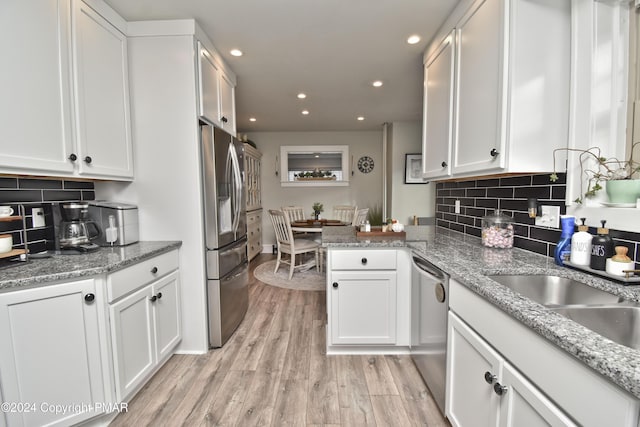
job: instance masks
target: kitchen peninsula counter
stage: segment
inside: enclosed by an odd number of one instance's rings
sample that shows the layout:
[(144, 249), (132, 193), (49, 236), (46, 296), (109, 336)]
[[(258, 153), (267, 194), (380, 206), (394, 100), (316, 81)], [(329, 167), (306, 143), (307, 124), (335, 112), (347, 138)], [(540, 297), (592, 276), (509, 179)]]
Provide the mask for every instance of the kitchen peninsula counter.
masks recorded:
[(3, 292), (53, 283), (62, 280), (70, 280), (113, 272), (155, 256), (178, 248), (183, 244), (179, 241), (144, 241), (121, 247), (103, 247), (94, 252), (83, 254), (55, 254), (48, 258), (34, 258), (26, 262), (16, 262), (17, 264), (0, 270), (0, 292)]
[(640, 398), (640, 351), (613, 342), (554, 312), (535, 302), (512, 291), (486, 276), (515, 274), (532, 275), (536, 274), (553, 275), (574, 279), (622, 297), (628, 301), (640, 302), (640, 287), (624, 285), (567, 268), (557, 266), (552, 258), (516, 248), (510, 249), (498, 249), (483, 247), (480, 238), (437, 227), (425, 226), (405, 226), (406, 239), (392, 236), (357, 237), (353, 227), (327, 227), (323, 229), (322, 246), (326, 248), (410, 248), (415, 253), (433, 264), (501, 310), (531, 329), (634, 396)]

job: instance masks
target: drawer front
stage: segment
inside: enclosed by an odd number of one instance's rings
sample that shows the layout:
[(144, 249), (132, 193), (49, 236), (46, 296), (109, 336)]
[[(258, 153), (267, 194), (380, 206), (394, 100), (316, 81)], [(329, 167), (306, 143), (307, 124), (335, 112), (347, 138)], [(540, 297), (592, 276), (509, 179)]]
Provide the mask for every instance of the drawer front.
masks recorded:
[(110, 303), (161, 277), (179, 268), (179, 252), (175, 250), (143, 261), (137, 264), (115, 272), (107, 276), (107, 292), (108, 302)]
[(332, 270), (396, 270), (396, 250), (379, 250), (331, 250), (331, 266)]
[(248, 244), (248, 256), (249, 260), (250, 260), (262, 252), (262, 242), (261, 240), (257, 240), (255, 241), (249, 241)]
[(253, 224), (261, 224), (262, 220), (262, 212), (263, 211), (259, 210), (258, 211), (248, 212), (247, 215), (247, 225), (248, 227), (252, 225)]

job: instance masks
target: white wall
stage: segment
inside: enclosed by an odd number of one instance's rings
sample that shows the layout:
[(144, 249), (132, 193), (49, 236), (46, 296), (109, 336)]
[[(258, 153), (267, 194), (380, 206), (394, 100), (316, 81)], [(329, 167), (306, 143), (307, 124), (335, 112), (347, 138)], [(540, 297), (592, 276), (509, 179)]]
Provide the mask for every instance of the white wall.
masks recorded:
[(421, 153), (422, 123), (418, 122), (394, 122), (389, 126), (388, 137), (387, 161), (388, 167), (389, 190), (388, 191), (390, 216), (404, 224), (411, 224), (414, 216), (422, 217), (435, 215), (435, 184), (404, 184), (405, 168), (405, 154)]
[[(263, 224), (263, 245), (270, 247), (275, 243), (274, 231), (268, 213), (268, 209), (278, 209), (282, 206), (299, 205), (304, 207), (309, 216), (312, 212), (312, 206), (314, 202), (324, 203), (324, 217), (330, 218), (332, 207), (336, 205), (351, 204), (363, 208), (382, 204), (382, 130), (378, 131), (318, 132), (254, 132), (248, 134), (249, 139), (255, 142), (258, 150), (263, 152), (261, 182), (262, 188)], [(349, 145), (349, 153), (353, 160), (350, 164), (354, 172), (347, 187), (280, 187), (280, 177), (274, 173), (280, 168), (275, 158), (280, 156), (280, 148), (284, 145)], [(371, 157), (374, 161), (374, 170), (367, 174), (361, 173), (357, 168), (357, 160), (364, 155)]]

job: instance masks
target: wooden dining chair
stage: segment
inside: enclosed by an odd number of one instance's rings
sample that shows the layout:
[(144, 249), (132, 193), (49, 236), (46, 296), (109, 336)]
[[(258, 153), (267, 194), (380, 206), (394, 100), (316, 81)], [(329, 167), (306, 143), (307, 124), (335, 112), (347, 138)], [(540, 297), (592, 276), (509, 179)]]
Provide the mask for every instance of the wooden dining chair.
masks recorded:
[[(315, 254), (315, 260), (316, 270), (320, 272), (319, 243), (310, 240), (299, 238), (294, 238), (291, 228), (291, 223), (287, 213), (279, 210), (269, 210), (269, 212), (276, 236), (278, 253), (274, 273), (278, 271), (280, 263), (290, 264), (289, 275), (289, 279), (292, 278), (295, 268), (310, 265), (308, 264), (302, 264), (296, 265), (295, 261), (296, 255), (312, 252)], [(282, 253), (289, 254), (289, 261), (282, 258)]]
[(304, 208), (300, 206), (285, 206), (281, 207), (282, 211), (287, 213), (291, 221), (304, 221), (305, 219)]
[(333, 207), (333, 219), (342, 221), (351, 224), (353, 223), (357, 209), (357, 206), (342, 205), (338, 205)]
[(357, 210), (352, 223), (352, 226), (359, 226), (364, 223), (367, 219), (369, 210), (369, 208), (364, 208), (366, 209), (359, 209)]

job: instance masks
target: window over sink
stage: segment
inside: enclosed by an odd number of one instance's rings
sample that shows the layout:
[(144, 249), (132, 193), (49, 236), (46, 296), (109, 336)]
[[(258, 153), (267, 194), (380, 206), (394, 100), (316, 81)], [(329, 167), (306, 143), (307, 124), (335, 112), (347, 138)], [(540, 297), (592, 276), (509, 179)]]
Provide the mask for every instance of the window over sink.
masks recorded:
[(280, 146), (280, 177), (282, 186), (348, 186), (350, 174), (349, 165), (349, 147), (345, 145), (312, 145), (308, 146)]

